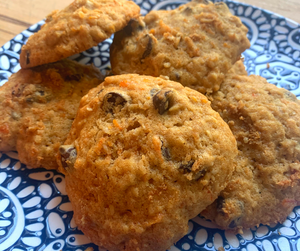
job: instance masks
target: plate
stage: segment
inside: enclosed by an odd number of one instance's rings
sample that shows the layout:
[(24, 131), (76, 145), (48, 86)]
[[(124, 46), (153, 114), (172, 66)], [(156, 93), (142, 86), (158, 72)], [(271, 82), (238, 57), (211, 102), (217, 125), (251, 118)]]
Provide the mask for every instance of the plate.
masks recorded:
[[(82, 251), (89, 247), (93, 247), (95, 251), (100, 250), (87, 239), (76, 227), (73, 217), (72, 207), (68, 199), (65, 189), (65, 180), (63, 175), (55, 171), (42, 169), (33, 169), (20, 163), (17, 152), (1, 152), (0, 157), (0, 250), (23, 251), (43, 250), (47, 251), (70, 250)], [(232, 13), (240, 17), (249, 30), (248, 36), (252, 46), (244, 53), (245, 63), (248, 73), (264, 76), (271, 84), (288, 89), (300, 99), (300, 38), (299, 25), (288, 19), (258, 8), (227, 0), (226, 2)], [(300, 251), (300, 207), (296, 207), (287, 218), (284, 223), (270, 226), (261, 226), (246, 231), (242, 234), (235, 235), (229, 232), (218, 229), (215, 225), (199, 216), (190, 221), (188, 234), (168, 250), (175, 251), (191, 251), (214, 250), (237, 250), (248, 251), (279, 250), (283, 251), (296, 250)], [(17, 72), (20, 68), (18, 61), (21, 47), (31, 35), (39, 30), (44, 21), (41, 21), (23, 32), (7, 43), (0, 50), (0, 85), (4, 84), (12, 73)], [(101, 70), (109, 67), (109, 46), (113, 39), (108, 39), (102, 43), (82, 53), (72, 56), (72, 59), (84, 64), (92, 63)], [(141, 11), (143, 15), (151, 10), (164, 9), (173, 9), (186, 2), (178, 0), (135, 0), (141, 7)]]

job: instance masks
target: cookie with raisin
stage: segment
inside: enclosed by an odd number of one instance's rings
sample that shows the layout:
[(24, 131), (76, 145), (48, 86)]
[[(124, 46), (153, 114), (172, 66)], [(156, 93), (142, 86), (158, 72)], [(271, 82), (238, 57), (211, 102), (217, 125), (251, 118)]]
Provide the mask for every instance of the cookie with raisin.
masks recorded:
[(66, 188), (74, 210), (74, 218), (77, 225), (92, 242), (108, 250), (165, 250), (187, 233), (189, 220), (201, 212), (204, 208), (215, 200), (230, 178), (234, 168), (232, 161), (237, 153), (236, 142), (228, 126), (210, 106), (208, 99), (197, 91), (184, 87), (178, 83), (161, 78), (130, 74), (107, 77), (103, 83), (82, 98), (79, 109), (65, 144), (60, 147), (60, 169), (66, 176)]
[(238, 17), (232, 15), (225, 3), (218, 3), (214, 4), (207, 1), (198, 1), (194, 0), (173, 10), (164, 10), (152, 11), (145, 16), (135, 20), (131, 20), (129, 24), (122, 30), (115, 34), (110, 53), (112, 70), (114, 74), (135, 73), (156, 76), (164, 75), (169, 77), (171, 80), (179, 82), (183, 85), (204, 93), (211, 93), (218, 90), (225, 75), (232, 66), (240, 57), (242, 52), (251, 46), (247, 36), (247, 29)]
[(86, 50), (109, 38), (112, 34), (126, 26), (126, 25), (131, 18), (137, 18), (141, 9), (134, 2), (125, 0), (76, 0), (61, 11), (55, 11), (46, 18), (46, 23), (42, 26), (41, 30), (29, 37), (28, 41), (22, 48), (20, 56), (20, 63), (22, 68), (28, 68), (39, 65), (54, 62)]
[(66, 59), (62, 61), (29, 69), (22, 69), (12, 75), (6, 83), (0, 87), (0, 151), (10, 151), (14, 150), (18, 151), (20, 161), (23, 163), (35, 168), (42, 167), (49, 169), (53, 169), (57, 168), (55, 156), (60, 144), (64, 142), (71, 127), (72, 122), (75, 117), (80, 100), (91, 88), (95, 87), (101, 83), (103, 78), (98, 69), (90, 66), (85, 66)]
[(284, 89), (268, 83), (263, 77), (253, 75), (247, 76), (241, 70), (237, 69), (229, 74), (218, 92), (213, 95), (212, 108), (219, 112), (221, 116), (229, 125), (237, 141), (239, 154), (235, 161), (237, 165), (236, 170), (228, 184), (217, 200), (202, 213), (205, 217), (212, 220), (224, 229), (233, 229), (237, 231), (254, 227), (263, 224), (282, 223), (291, 212), (295, 206), (300, 205), (300, 197), (299, 193), (300, 183), (300, 102), (295, 95)]

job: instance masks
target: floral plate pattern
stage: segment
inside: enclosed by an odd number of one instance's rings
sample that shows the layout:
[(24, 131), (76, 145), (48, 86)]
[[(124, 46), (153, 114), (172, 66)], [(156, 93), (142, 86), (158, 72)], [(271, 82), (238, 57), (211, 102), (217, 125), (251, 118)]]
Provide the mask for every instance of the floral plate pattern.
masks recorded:
[[(65, 189), (65, 180), (63, 175), (53, 170), (33, 169), (21, 163), (18, 159), (18, 154), (14, 152), (0, 153), (0, 250), (19, 251), (30, 251), (41, 250), (50, 251), (67, 250), (82, 251), (89, 247), (93, 247), (95, 251), (103, 251), (94, 245), (78, 230), (73, 218), (72, 207), (68, 199)], [(251, 48), (244, 52), (245, 64), (249, 74), (261, 75), (274, 85), (288, 89), (300, 99), (300, 28), (299, 24), (273, 13), (248, 5), (228, 0), (224, 0), (233, 14), (238, 15), (249, 30), (248, 37), (251, 42)], [(300, 251), (300, 207), (296, 207), (289, 215), (284, 223), (270, 226), (260, 226), (236, 235), (219, 229), (212, 223), (199, 216), (190, 221), (188, 234), (171, 247), (169, 251), (188, 251), (223, 250), (262, 251), (284, 251), (295, 250)], [(22, 46), (31, 34), (38, 31), (43, 23), (43, 20), (20, 34), (0, 48), (0, 85), (4, 84), (10, 75), (20, 70), (19, 55)], [(103, 70), (110, 66), (109, 57), (109, 49), (112, 39), (108, 39), (98, 45), (82, 53), (70, 57), (83, 64), (93, 64), (100, 69)], [(173, 9), (186, 2), (181, 0), (134, 0), (141, 8), (141, 14), (145, 14), (151, 10), (166, 9)]]

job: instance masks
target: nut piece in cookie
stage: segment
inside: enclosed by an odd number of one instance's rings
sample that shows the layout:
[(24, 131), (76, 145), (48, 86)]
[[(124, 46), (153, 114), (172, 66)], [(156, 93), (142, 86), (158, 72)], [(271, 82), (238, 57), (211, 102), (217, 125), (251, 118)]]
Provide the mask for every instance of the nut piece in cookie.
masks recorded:
[(218, 199), (201, 214), (217, 223), (220, 227), (238, 230), (251, 228), (260, 224), (270, 224), (283, 222), (295, 206), (300, 205), (300, 197), (299, 193), (300, 183), (300, 102), (295, 95), (284, 89), (279, 88), (269, 83), (262, 77), (253, 75), (248, 76), (239, 70), (237, 65), (233, 71), (229, 74), (218, 92), (213, 95), (212, 106), (229, 125), (237, 141), (239, 154), (236, 160), (237, 166), (232, 178)]
[(29, 37), (27, 42), (22, 48), (20, 56), (20, 63), (22, 68), (28, 68), (39, 65), (57, 61), (88, 49), (108, 38), (114, 33), (126, 26), (131, 18), (138, 18), (140, 10), (138, 5), (131, 1), (123, 0), (76, 0), (61, 11), (55, 11), (47, 17), (46, 22), (38, 32)]
[(232, 15), (226, 5), (223, 3), (214, 4), (207, 1), (192, 1), (173, 10), (166, 10), (152, 11), (144, 17), (130, 21), (127, 27), (116, 33), (110, 50), (112, 70), (114, 74), (135, 73), (154, 76), (167, 76), (172, 80), (194, 89), (203, 93), (211, 93), (218, 90), (225, 75), (232, 66), (240, 57), (242, 52), (251, 46), (247, 36), (247, 29), (238, 17)]
[(27, 69), (22, 69), (12, 75), (9, 79), (0, 89), (0, 151), (6, 151), (17, 150), (21, 162), (35, 168), (42, 167), (49, 169), (57, 169), (56, 156), (59, 147), (65, 140), (77, 111), (81, 97), (87, 93), (92, 88), (97, 86), (101, 83), (103, 78), (98, 69), (90, 66), (84, 66), (70, 60), (65, 60), (55, 63)]
[(76, 149), (76, 158), (69, 158), (62, 149), (60, 169), (66, 176), (66, 188), (74, 210), (74, 218), (78, 226), (91, 241), (108, 250), (149, 250), (164, 251), (188, 232), (188, 220), (194, 217), (215, 200), (230, 178), (234, 168), (232, 162), (237, 153), (236, 142), (228, 126), (210, 106), (210, 103), (205, 96), (189, 88), (185, 88), (178, 83), (158, 78), (129, 74), (107, 77), (103, 83), (83, 97), (77, 114), (65, 144), (65, 149)]

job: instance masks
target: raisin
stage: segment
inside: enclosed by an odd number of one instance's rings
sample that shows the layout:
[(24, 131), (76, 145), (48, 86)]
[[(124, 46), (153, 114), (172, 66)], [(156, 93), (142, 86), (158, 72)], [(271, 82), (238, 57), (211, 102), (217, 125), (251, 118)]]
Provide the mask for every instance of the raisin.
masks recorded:
[(142, 60), (149, 56), (151, 53), (153, 45), (152, 46), (153, 41), (151, 37), (149, 37), (151, 36), (147, 34), (144, 39), (147, 38), (145, 39), (149, 39), (148, 40), (145, 51), (144, 52), (141, 58), (141, 60)]
[(65, 169), (72, 168), (73, 168), (76, 160), (77, 154), (76, 148), (72, 145), (63, 145), (59, 147), (59, 152), (61, 156), (61, 161), (62, 165)]
[[(193, 160), (189, 161), (189, 162), (185, 164), (181, 164), (179, 168), (183, 170), (184, 173), (190, 173), (192, 172), (192, 168), (195, 162), (196, 161)], [(198, 180), (205, 175), (207, 171), (206, 168), (203, 168), (203, 169), (199, 171), (194, 173), (192, 179), (196, 181)]]
[(237, 227), (241, 225), (241, 217), (238, 217), (236, 218), (230, 222), (230, 225), (229, 223), (228, 228), (231, 228), (232, 229)]
[(225, 204), (225, 199), (221, 196), (219, 196), (216, 201), (217, 205), (217, 212), (223, 216), (225, 215), (223, 214), (225, 214), (223, 209)]
[(161, 149), (162, 154), (166, 160), (171, 160), (171, 156), (168, 148), (162, 146)]
[(134, 31), (138, 29), (141, 30), (143, 27), (139, 25), (139, 24), (138, 20), (134, 19), (130, 19), (130, 22), (129, 20), (128, 24), (123, 30), (126, 35), (129, 36), (133, 35)]
[(39, 103), (46, 103), (49, 98), (49, 96), (45, 97), (45, 91), (43, 90), (38, 90), (34, 92), (30, 95), (26, 96), (26, 99), (25, 99), (27, 103), (31, 103), (30, 104), (34, 102)]
[(158, 113), (161, 115), (170, 109), (172, 101), (173, 91), (169, 90), (162, 90), (160, 91), (154, 95), (153, 100), (153, 104), (156, 110), (158, 110)]
[(108, 92), (104, 97), (102, 108), (105, 112), (114, 114), (113, 113), (117, 112), (123, 108), (127, 102), (127, 101), (123, 95), (119, 93), (113, 92)]
[(165, 146), (163, 141), (161, 140), (162, 145), (161, 146), (161, 151), (162, 155), (167, 161), (171, 160), (171, 155), (169, 149)]
[(184, 14), (189, 15), (193, 13), (192, 9), (190, 7), (186, 7), (183, 11)]
[(26, 63), (27, 65), (30, 64), (30, 52), (28, 51), (26, 51)]
[(236, 199), (234, 203), (235, 209), (235, 213), (234, 217), (235, 217), (230, 223), (228, 227), (231, 228), (235, 228), (239, 225), (241, 224), (240, 221), (243, 215), (244, 207), (244, 203), (241, 201), (237, 200)]
[(232, 220), (234, 221), (231, 221), (228, 227), (230, 228), (234, 228), (238, 226), (237, 225), (236, 220)]
[(180, 169), (183, 169), (188, 172), (191, 172), (192, 167), (195, 162), (196, 161), (192, 160), (190, 161), (186, 164), (182, 164), (180, 165)]
[(178, 73), (176, 72), (174, 73), (176, 81), (179, 81), (181, 79), (181, 75)]

